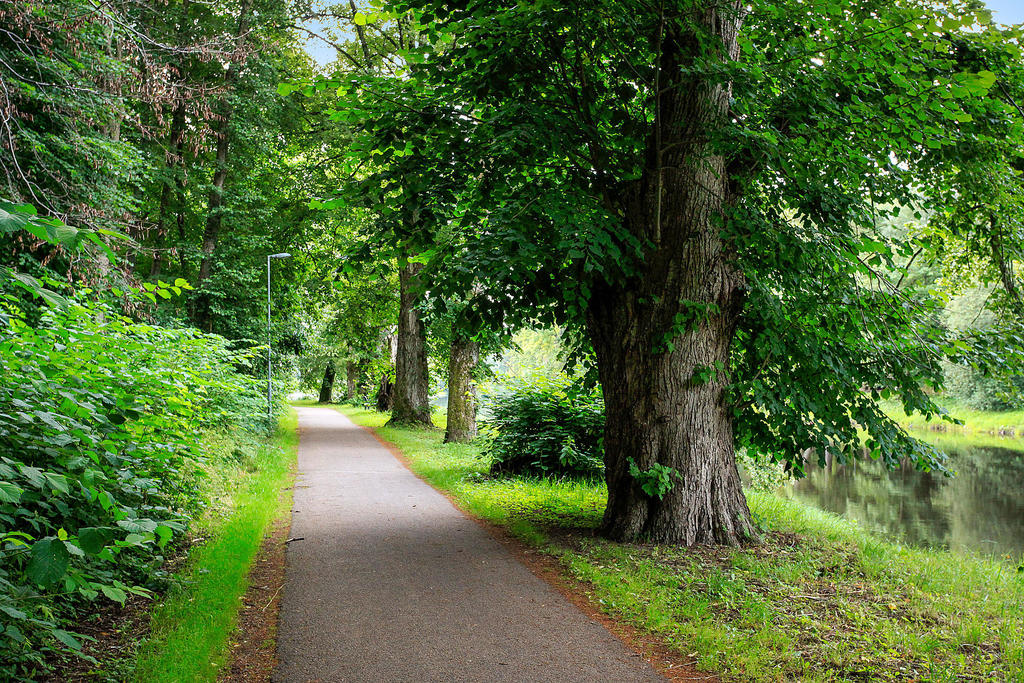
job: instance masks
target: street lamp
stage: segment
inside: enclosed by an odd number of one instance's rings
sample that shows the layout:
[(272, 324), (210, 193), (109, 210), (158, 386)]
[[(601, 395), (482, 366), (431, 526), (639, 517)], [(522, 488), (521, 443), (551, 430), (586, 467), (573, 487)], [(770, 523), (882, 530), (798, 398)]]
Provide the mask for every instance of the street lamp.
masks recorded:
[(267, 357), (268, 365), (267, 392), (267, 405), (268, 421), (272, 419), (272, 377), (271, 352), (271, 259), (282, 259), (292, 256), (288, 253), (276, 253), (267, 256), (267, 331), (268, 353)]

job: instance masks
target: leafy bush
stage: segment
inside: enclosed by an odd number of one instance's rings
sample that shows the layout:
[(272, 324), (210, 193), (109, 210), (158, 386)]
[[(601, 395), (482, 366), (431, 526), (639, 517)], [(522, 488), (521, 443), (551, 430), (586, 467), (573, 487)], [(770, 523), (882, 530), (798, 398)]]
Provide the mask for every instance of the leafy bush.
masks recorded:
[(100, 600), (123, 602), (130, 593), (145, 594), (157, 586), (165, 547), (200, 506), (200, 434), (208, 428), (261, 427), (261, 386), (235, 369), (249, 361), (248, 353), (233, 352), (224, 340), (192, 330), (168, 329), (130, 321), (103, 304), (80, 302), (45, 311), (38, 323), (30, 325), (14, 296), (0, 292), (0, 553), (0, 679), (36, 678), (54, 650), (77, 650), (80, 641), (62, 626)]
[(491, 472), (496, 473), (554, 475), (593, 478), (603, 475), (603, 457), (602, 438), (604, 422), (604, 404), (598, 389), (584, 388), (564, 378), (534, 378), (530, 380), (519, 380), (489, 397), (485, 409), (491, 416), (483, 425), (491, 438), (484, 452), (492, 459)]
[(988, 376), (973, 368), (944, 362), (943, 366), (946, 383), (946, 395), (962, 405), (975, 410), (990, 411), (1016, 410), (1024, 407), (1022, 400), (1024, 389), (1021, 377), (996, 374)]
[(755, 454), (745, 449), (738, 449), (737, 454), (737, 462), (742, 471), (747, 475), (746, 487), (753, 491), (770, 494), (774, 494), (793, 477), (786, 470), (785, 463), (774, 459), (768, 454)]

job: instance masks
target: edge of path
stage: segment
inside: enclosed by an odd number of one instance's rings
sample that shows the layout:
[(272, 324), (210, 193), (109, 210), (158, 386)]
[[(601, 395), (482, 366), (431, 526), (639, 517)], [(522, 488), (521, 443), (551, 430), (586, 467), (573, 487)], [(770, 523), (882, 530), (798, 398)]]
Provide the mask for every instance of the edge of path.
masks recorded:
[[(445, 497), (462, 514), (480, 526), (536, 576), (551, 586), (589, 618), (601, 624), (630, 650), (641, 656), (660, 674), (671, 681), (720, 681), (716, 675), (697, 670), (693, 664), (652, 635), (645, 633), (602, 612), (591, 596), (586, 582), (568, 576), (557, 559), (515, 537), (506, 529), (471, 512), (451, 493), (435, 486), (426, 478), (414, 470), (409, 459), (398, 446), (379, 435), (375, 429), (352, 420), (353, 424), (371, 435), (385, 448), (412, 474)], [(333, 411), (336, 405), (322, 406)]]
[[(286, 569), (285, 554), (290, 535), (292, 516), (292, 494), (298, 470), (297, 458), (291, 464), (284, 487), (280, 490), (277, 502), (278, 511), (268, 528), (247, 575), (248, 586), (242, 598), (242, 604), (237, 616), (236, 627), (229, 640), (230, 653), (228, 661), (218, 676), (218, 683), (269, 683), (277, 666), (277, 630)], [(296, 443), (301, 439), (301, 428), (297, 422), (295, 427)]]

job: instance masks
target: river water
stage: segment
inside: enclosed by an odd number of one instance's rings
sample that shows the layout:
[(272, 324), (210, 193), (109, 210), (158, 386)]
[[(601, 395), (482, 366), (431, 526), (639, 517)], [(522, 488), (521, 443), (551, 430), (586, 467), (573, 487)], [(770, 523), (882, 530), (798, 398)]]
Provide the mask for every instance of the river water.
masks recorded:
[(785, 495), (856, 520), (864, 527), (889, 538), (898, 538), (909, 544), (1008, 557), (1018, 562), (1024, 554), (1024, 444), (1015, 439), (1011, 442), (1017, 449), (972, 444), (968, 441), (935, 441), (950, 457), (948, 465), (957, 474), (953, 477), (915, 471), (909, 463), (894, 471), (889, 471), (878, 462), (869, 460), (821, 468), (808, 462), (807, 477), (785, 487)]

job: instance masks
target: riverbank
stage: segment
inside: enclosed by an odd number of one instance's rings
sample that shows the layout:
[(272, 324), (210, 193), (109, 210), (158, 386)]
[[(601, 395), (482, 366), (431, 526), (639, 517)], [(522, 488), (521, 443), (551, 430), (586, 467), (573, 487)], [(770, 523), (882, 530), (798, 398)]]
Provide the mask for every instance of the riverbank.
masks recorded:
[(947, 411), (950, 416), (962, 421), (962, 426), (939, 419), (927, 421), (920, 415), (907, 416), (901, 405), (895, 402), (881, 402), (882, 409), (906, 428), (913, 431), (926, 431), (954, 435), (979, 436), (1020, 439), (1024, 439), (1024, 410), (1014, 411), (980, 411), (962, 406), (950, 401), (939, 401), (940, 405)]
[(607, 495), (603, 485), (522, 478), (490, 478), (478, 445), (441, 444), (441, 431), (382, 427), (387, 415), (346, 407), (337, 407), (358, 423), (372, 428), (406, 455), (413, 470), (471, 513), (500, 526), (556, 559), (566, 575), (582, 582), (594, 607), (660, 641), (681, 659), (725, 680), (750, 681), (801, 680), (1018, 679), (1024, 676), (1024, 579), (1012, 564), (936, 551), (918, 550), (880, 540), (839, 517), (773, 495), (749, 494), (751, 508), (765, 536), (762, 544), (745, 548), (690, 549), (642, 544), (614, 544), (593, 536)]

